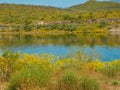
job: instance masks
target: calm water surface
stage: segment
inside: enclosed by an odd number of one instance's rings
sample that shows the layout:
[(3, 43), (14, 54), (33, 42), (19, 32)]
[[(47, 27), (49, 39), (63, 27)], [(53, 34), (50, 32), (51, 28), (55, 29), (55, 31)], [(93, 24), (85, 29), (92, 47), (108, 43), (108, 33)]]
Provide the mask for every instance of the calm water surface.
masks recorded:
[(26, 53), (33, 54), (33, 53), (40, 54), (45, 53), (57, 55), (57, 56), (62, 57), (74, 56), (76, 53), (77, 52), (83, 52), (90, 56), (94, 56), (95, 59), (98, 58), (102, 60), (103, 61), (111, 61), (115, 59), (120, 59), (120, 35), (108, 35), (90, 34), (84, 34), (86, 35), (81, 34), (79, 35), (55, 35), (50, 36), (52, 35), (0, 35), (0, 52), (2, 55), (2, 52), (8, 49), (15, 50), (13, 51), (18, 51), (22, 53)]

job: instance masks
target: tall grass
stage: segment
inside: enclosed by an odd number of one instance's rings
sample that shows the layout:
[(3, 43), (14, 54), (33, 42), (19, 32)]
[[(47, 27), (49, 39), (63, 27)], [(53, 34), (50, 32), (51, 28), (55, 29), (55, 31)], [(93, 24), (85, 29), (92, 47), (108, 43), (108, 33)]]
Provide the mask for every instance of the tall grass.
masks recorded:
[(36, 64), (34, 65), (29, 65), (24, 67), (19, 71), (15, 73), (12, 77), (10, 81), (10, 86), (9, 84), (8, 90), (16, 90), (20, 89), (21, 90), (26, 89), (24, 90), (29, 90), (29, 88), (37, 87), (41, 88), (46, 87), (50, 80), (51, 74), (52, 73), (48, 70), (46, 70), (40, 67), (42, 66)]
[(111, 78), (113, 78), (119, 75), (120, 73), (120, 60), (118, 60), (108, 63), (106, 63), (105, 67), (104, 67), (101, 69), (100, 70), (103, 74)]
[(78, 85), (79, 82), (79, 79), (77, 75), (76, 76), (74, 72), (69, 72), (71, 71), (67, 72), (62, 76), (61, 80), (58, 81), (58, 90), (78, 90), (79, 89), (79, 85), (78, 87), (79, 83)]
[[(88, 61), (91, 60), (87, 58), (85, 61), (81, 61), (82, 59), (80, 60), (82, 54), (79, 55), (78, 58), (69, 58), (63, 59), (55, 58), (53, 55), (51, 56), (44, 54), (40, 56), (24, 54), (24, 56), (20, 57), (19, 54), (15, 53), (7, 52), (2, 55), (4, 56), (0, 56), (0, 80), (4, 80), (2, 82), (6, 81), (9, 82), (8, 89), (9, 90), (99, 90), (99, 85), (98, 81), (103, 84), (104, 79), (109, 79), (114, 78), (114, 80), (119, 80), (117, 81), (112, 81), (108, 82), (113, 84), (111, 85), (116, 85), (116, 87), (119, 83), (120, 67), (120, 60), (115, 60), (111, 62), (103, 62), (99, 60), (93, 61)], [(91, 76), (95, 74), (97, 79), (97, 80), (90, 77)], [(86, 75), (87, 73), (87, 76), (83, 76)], [(103, 76), (98, 76), (101, 75)], [(102, 83), (101, 81), (102, 79)]]
[(99, 85), (96, 79), (91, 79), (91, 78), (87, 76), (83, 76), (81, 79), (81, 84), (80, 82), (81, 88), (81, 90), (99, 90)]
[(62, 79), (58, 82), (58, 90), (99, 90), (99, 84), (96, 79), (93, 79), (88, 76), (83, 76), (81, 77), (77, 75), (73, 72), (67, 72), (63, 75)]

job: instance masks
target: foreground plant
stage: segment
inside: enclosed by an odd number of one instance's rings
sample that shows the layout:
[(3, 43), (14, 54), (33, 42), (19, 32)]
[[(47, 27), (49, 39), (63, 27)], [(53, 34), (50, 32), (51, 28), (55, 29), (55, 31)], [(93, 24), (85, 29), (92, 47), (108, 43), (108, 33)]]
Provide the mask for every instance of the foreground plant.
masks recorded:
[(49, 70), (45, 70), (44, 68), (37, 64), (33, 64), (35, 65), (29, 65), (24, 67), (19, 71), (15, 73), (12, 77), (10, 81), (10, 86), (9, 84), (8, 90), (18, 90), (18, 89), (22, 90), (24, 89), (29, 90), (31, 88), (35, 87), (42, 88), (46, 87), (49, 83), (51, 75), (51, 71)]
[(96, 79), (93, 79), (87, 76), (83, 76), (81, 79), (81, 84), (80, 82), (81, 88), (81, 90), (99, 90), (99, 85)]
[(4, 52), (2, 56), (0, 56), (0, 80), (5, 81), (9, 80), (11, 76), (18, 68), (15, 66), (17, 66), (19, 61), (20, 55), (19, 53), (13, 53), (12, 51), (8, 50)]
[[(20, 54), (7, 52), (8, 53), (3, 54), (3, 56), (0, 56), (0, 78), (1, 82), (5, 82), (5, 81), (9, 83), (8, 88), (8, 90), (31, 90), (99, 90), (99, 85), (98, 81), (99, 81), (101, 86), (101, 79), (103, 83), (104, 81), (103, 79), (107, 80), (108, 79), (114, 78), (114, 80), (119, 80), (117, 81), (110, 81), (112, 85), (117, 86), (119, 85), (120, 65), (120, 60), (115, 60), (111, 62), (103, 62), (99, 60), (93, 61), (82, 62), (81, 60), (77, 60), (73, 58), (71, 58), (61, 59), (57, 57), (57, 58), (53, 55), (49, 55), (45, 54), (39, 55), (41, 56), (25, 54), (20, 56)], [(90, 77), (94, 75), (96, 75), (96, 80)], [(99, 78), (99, 75), (102, 75), (102, 77), (100, 76)], [(86, 76), (83, 75), (88, 75)]]
[(61, 80), (58, 81), (58, 90), (78, 90), (79, 88), (79, 79), (77, 75), (76, 76), (74, 72), (69, 72), (71, 71), (67, 72), (62, 76)]
[(120, 60), (114, 60), (114, 61), (106, 63), (104, 67), (103, 68), (102, 67), (100, 71), (105, 75), (111, 78), (113, 78), (119, 75), (120, 73)]

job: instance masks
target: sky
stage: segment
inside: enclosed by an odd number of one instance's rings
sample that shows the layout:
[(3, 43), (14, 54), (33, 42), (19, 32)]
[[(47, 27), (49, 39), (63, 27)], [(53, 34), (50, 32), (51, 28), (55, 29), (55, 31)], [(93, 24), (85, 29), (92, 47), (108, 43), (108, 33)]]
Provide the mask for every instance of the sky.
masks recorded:
[[(44, 6), (42, 5), (47, 6), (52, 6), (57, 7), (64, 8), (79, 4), (85, 3), (85, 2), (89, 0), (0, 0), (0, 3), (4, 3), (17, 4), (25, 4), (36, 5), (40, 5)], [(115, 1), (120, 2), (120, 0), (97, 0), (100, 1)]]

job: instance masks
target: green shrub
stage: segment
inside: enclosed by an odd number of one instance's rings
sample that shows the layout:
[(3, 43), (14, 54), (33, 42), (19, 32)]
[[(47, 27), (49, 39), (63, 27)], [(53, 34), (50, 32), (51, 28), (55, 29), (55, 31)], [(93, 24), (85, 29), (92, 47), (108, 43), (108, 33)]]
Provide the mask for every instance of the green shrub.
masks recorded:
[(114, 66), (109, 66), (109, 65), (105, 67), (103, 71), (103, 73), (107, 76), (112, 77), (116, 75), (117, 74), (116, 71), (116, 67)]
[(116, 85), (115, 86), (119, 85), (119, 81), (117, 80), (113, 80), (112, 83), (112, 85)]
[(94, 79), (92, 79), (87, 76), (83, 76), (81, 79), (80, 83), (81, 89), (82, 90), (99, 90), (99, 86), (98, 82)]
[(78, 84), (79, 78), (72, 72), (69, 72), (65, 73), (62, 77), (62, 79), (58, 81), (58, 90), (78, 90), (79, 86), (78, 88)]
[(51, 74), (50, 70), (47, 70), (43, 69), (40, 65), (34, 64), (36, 65), (29, 65), (25, 66), (19, 71), (15, 73), (12, 77), (10, 81), (10, 86), (9, 84), (8, 90), (16, 90), (18, 89), (23, 90), (23, 88), (27, 89), (28, 90), (28, 88), (33, 87), (37, 87), (41, 88), (47, 86), (47, 85), (50, 80)]
[(3, 52), (2, 56), (7, 59), (10, 59), (15, 60), (19, 58), (20, 58), (20, 54), (19, 53), (15, 53), (11, 50), (7, 50)]
[[(106, 66), (100, 70), (103, 74), (107, 76), (112, 78), (116, 76), (120, 73), (120, 62), (119, 62), (115, 64), (109, 64), (111, 63), (107, 64), (106, 65)], [(113, 63), (114, 63), (114, 62), (113, 61)]]

